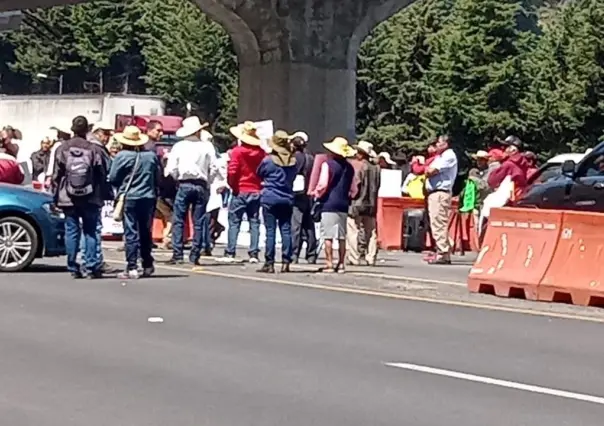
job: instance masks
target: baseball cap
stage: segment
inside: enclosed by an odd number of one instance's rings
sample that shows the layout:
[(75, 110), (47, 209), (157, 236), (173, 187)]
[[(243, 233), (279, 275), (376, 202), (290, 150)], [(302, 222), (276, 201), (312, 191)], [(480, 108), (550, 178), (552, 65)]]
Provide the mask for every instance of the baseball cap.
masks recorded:
[(518, 148), (522, 147), (522, 142), (518, 137), (513, 135), (509, 135), (503, 142), (504, 147), (505, 146), (514, 146)]
[(93, 124), (91, 130), (93, 133), (99, 130), (108, 131), (113, 131), (114, 129), (112, 125), (108, 123), (103, 121), (100, 121)]

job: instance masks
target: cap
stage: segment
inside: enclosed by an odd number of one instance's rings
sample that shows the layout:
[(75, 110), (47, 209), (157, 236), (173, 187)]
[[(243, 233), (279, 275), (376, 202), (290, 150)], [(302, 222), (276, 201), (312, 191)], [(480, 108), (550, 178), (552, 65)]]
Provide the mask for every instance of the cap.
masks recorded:
[(514, 146), (518, 148), (520, 148), (522, 144), (522, 142), (517, 136), (511, 135), (510, 135), (503, 141), (503, 145), (508, 146)]
[(93, 124), (91, 131), (93, 133), (99, 130), (108, 131), (112, 131), (114, 130), (113, 126), (106, 122), (102, 121)]

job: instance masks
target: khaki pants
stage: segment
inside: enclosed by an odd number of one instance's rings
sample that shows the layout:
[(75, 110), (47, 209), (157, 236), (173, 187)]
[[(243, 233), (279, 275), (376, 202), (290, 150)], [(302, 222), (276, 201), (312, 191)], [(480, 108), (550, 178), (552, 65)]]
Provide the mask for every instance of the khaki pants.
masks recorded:
[(449, 259), (451, 249), (449, 240), (448, 229), (449, 220), (451, 208), (452, 195), (450, 193), (437, 191), (429, 194), (428, 197), (428, 211), (432, 235), (435, 241), (437, 255), (446, 259)]
[(163, 235), (163, 245), (171, 243), (172, 225), (172, 210), (169, 205), (162, 200), (158, 198), (156, 205), (156, 217), (162, 221), (164, 226)]
[(358, 264), (363, 257), (371, 265), (375, 264), (377, 257), (378, 250), (377, 245), (377, 237), (376, 218), (368, 216), (362, 216), (355, 218), (347, 217), (347, 247), (348, 261), (353, 264)]

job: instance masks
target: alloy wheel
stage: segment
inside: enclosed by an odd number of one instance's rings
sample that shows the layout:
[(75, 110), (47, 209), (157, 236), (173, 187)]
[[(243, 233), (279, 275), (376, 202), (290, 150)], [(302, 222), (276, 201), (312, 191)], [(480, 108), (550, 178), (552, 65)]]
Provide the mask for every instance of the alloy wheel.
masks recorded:
[(30, 232), (20, 223), (11, 221), (5, 221), (0, 224), (0, 268), (5, 269), (17, 269), (29, 261), (34, 245)]

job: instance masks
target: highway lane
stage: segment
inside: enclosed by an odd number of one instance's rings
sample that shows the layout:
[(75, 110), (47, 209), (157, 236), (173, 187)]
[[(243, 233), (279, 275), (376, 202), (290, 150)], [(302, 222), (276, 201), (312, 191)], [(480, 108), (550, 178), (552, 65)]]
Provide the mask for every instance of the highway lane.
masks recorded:
[[(604, 398), (604, 383), (601, 379), (601, 324), (290, 287), (282, 285), (164, 271), (168, 276), (122, 285), (118, 280), (72, 281), (59, 271), (0, 276), (0, 425), (104, 425), (301, 425), (493, 425), (601, 425), (604, 405), (385, 366), (389, 362), (415, 364)], [(148, 323), (148, 317), (163, 317), (162, 324)]]

